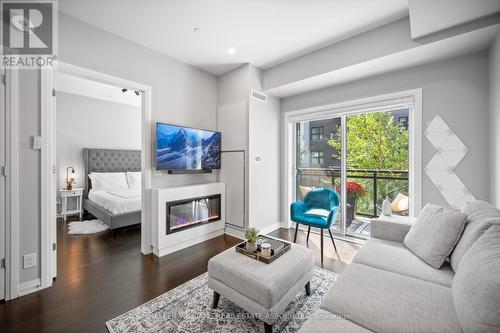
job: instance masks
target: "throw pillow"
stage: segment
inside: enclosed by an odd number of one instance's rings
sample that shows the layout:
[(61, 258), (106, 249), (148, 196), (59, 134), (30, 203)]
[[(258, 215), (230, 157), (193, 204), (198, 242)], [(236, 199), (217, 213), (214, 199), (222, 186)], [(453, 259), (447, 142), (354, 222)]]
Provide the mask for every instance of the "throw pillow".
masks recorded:
[(467, 251), (484, 232), (493, 225), (500, 225), (500, 210), (487, 202), (477, 200), (466, 203), (461, 211), (467, 215), (467, 222), (463, 234), (452, 253), (450, 259), (451, 266), (454, 272), (457, 272), (460, 261)]
[(467, 215), (461, 212), (430, 204), (427, 204), (422, 210), (416, 222), (411, 228), (405, 238), (403, 243), (407, 248), (425, 262), (438, 270), (442, 266), (448, 256), (450, 255), (461, 236), (466, 220)]
[(488, 228), (468, 250), (463, 257), (457, 271), (452, 283), (452, 294), (458, 320), (464, 332), (500, 332), (500, 225), (495, 225)]

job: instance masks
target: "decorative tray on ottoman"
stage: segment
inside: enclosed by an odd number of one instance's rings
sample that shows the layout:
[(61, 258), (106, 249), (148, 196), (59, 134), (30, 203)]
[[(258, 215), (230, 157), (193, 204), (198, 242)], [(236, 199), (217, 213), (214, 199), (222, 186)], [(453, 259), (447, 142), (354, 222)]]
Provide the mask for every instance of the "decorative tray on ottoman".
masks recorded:
[[(251, 251), (246, 248), (246, 241), (239, 244), (235, 247), (236, 251), (245, 255), (251, 258), (258, 260), (267, 264), (271, 263), (285, 253), (291, 248), (291, 244), (286, 242), (281, 241), (276, 239), (264, 236), (258, 236), (256, 241), (257, 247), (257, 251)], [(261, 244), (268, 243), (271, 245), (270, 256), (263, 255), (261, 252)]]

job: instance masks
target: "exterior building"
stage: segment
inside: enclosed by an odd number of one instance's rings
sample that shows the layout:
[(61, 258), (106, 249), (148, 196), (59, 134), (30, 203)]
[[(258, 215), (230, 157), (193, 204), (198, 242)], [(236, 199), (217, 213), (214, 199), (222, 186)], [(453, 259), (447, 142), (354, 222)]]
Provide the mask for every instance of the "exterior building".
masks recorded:
[[(299, 123), (297, 126), (297, 137), (302, 139), (297, 144), (298, 149), (297, 151), (298, 163), (301, 167), (320, 168), (340, 168), (340, 163), (339, 154), (328, 142), (328, 140), (338, 138), (341, 125), (341, 118), (332, 118), (328, 119)], [(409, 110), (405, 108), (391, 111), (394, 118), (394, 122), (408, 130)]]

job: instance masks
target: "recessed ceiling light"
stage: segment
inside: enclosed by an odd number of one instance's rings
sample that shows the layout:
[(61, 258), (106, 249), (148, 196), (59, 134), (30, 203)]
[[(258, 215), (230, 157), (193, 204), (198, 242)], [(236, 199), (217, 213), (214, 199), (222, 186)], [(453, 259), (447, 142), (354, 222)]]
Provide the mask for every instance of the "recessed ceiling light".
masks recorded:
[(238, 51), (234, 48), (229, 48), (227, 51), (228, 54), (232, 55), (236, 53)]

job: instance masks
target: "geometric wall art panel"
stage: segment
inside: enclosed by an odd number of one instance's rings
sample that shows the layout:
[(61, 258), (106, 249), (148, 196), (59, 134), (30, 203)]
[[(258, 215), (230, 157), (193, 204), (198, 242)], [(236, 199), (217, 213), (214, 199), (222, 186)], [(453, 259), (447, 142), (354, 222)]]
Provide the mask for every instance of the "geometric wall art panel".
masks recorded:
[(452, 208), (461, 209), (467, 202), (475, 199), (462, 181), (457, 175), (454, 170), (467, 153), (468, 149), (458, 137), (438, 114), (433, 120), (427, 123), (424, 134), (436, 150), (436, 154), (431, 158), (424, 169), (426, 174)]

